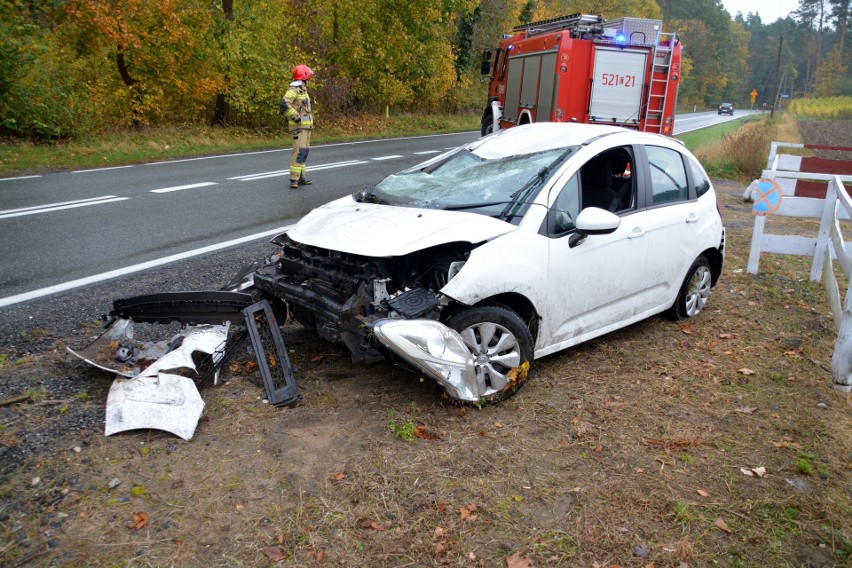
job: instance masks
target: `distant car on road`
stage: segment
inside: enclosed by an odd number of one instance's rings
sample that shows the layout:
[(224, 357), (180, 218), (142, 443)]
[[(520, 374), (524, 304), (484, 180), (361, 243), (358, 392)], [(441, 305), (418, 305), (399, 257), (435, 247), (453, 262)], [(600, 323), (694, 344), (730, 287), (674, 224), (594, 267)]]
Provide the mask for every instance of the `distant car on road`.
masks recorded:
[(727, 114), (733, 116), (734, 112), (734, 106), (730, 103), (722, 103), (718, 108), (718, 115)]

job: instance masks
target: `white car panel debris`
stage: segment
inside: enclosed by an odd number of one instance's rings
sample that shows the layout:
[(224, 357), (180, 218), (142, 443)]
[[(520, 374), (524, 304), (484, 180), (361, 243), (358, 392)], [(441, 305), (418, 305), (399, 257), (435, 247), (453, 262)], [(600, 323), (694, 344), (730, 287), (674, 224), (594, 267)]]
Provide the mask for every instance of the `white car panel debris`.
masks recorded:
[(106, 436), (125, 431), (139, 429), (157, 429), (172, 433), (186, 440), (192, 438), (205, 405), (192, 379), (187, 377), (168, 373), (158, 373), (129, 379), (119, 378), (112, 383), (107, 399), (105, 432)]

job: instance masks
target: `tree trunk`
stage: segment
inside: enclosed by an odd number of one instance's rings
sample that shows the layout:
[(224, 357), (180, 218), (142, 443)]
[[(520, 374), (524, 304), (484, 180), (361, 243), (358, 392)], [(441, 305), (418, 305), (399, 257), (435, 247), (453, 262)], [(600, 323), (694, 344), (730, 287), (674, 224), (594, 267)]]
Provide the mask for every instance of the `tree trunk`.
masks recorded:
[[(226, 126), (228, 121), (230, 111), (230, 107), (228, 102), (226, 93), (218, 93), (216, 97), (213, 121), (213, 125), (218, 126)], [(222, 0), (222, 9), (226, 22), (232, 22), (234, 17), (233, 6), (233, 0)], [(228, 79), (226, 74), (225, 79), (225, 83), (227, 86)]]

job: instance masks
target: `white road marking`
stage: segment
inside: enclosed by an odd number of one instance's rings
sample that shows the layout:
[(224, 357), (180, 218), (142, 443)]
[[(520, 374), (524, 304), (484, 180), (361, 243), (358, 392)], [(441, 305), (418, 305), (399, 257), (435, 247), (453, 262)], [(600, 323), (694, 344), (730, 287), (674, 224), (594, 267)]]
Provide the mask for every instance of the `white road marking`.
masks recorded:
[(19, 180), (37, 178), (41, 177), (41, 175), (31, 175), (27, 176), (23, 176), (4, 178), (0, 178), (0, 181), (6, 181)]
[(439, 150), (428, 150), (430, 151), (425, 151), (415, 152), (412, 154), (417, 155), (422, 155), (437, 154), (442, 152)]
[(125, 165), (123, 166), (117, 166), (100, 168), (81, 170), (72, 171), (73, 174), (96, 172), (113, 170), (131, 168), (135, 166), (131, 165)]
[[(289, 169), (269, 172), (265, 172), (254, 174), (249, 174), (235, 177), (227, 178), (229, 180), (248, 181), (252, 181), (256, 180), (282, 176), (289, 176)], [(367, 161), (357, 160), (351, 160), (348, 161), (312, 166), (308, 166), (308, 171), (312, 172), (321, 170), (358, 165), (368, 163)]]
[(381, 161), (394, 159), (403, 158), (403, 156), (401, 155), (391, 155), (387, 156), (383, 156), (379, 157), (371, 158), (372, 161)]
[(110, 195), (101, 197), (65, 202), (44, 205), (10, 210), (0, 211), (0, 219), (10, 218), (75, 208), (126, 200), (131, 199), (127, 197), (118, 197)]
[(202, 182), (193, 184), (164, 188), (160, 189), (150, 190), (151, 193), (165, 193), (203, 187), (207, 187), (215, 185), (219, 185), (215, 182)]
[(0, 308), (65, 291), (152, 268), (241, 244), (282, 233), (292, 226), (288, 225), (283, 227), (247, 236), (185, 252), (115, 270), (110, 271), (79, 279), (0, 299)]

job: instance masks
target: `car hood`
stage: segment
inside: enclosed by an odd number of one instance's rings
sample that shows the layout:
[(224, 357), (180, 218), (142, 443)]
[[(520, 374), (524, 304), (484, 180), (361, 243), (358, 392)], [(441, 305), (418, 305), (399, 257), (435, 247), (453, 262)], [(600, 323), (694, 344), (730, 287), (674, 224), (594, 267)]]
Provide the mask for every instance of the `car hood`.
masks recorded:
[(404, 207), (355, 202), (350, 196), (333, 201), (314, 210), (286, 232), (290, 238), (302, 244), (364, 256), (379, 257), (399, 256), (449, 242), (462, 242), (479, 243), (516, 230), (516, 226), (506, 222), (482, 215), (464, 212)]

